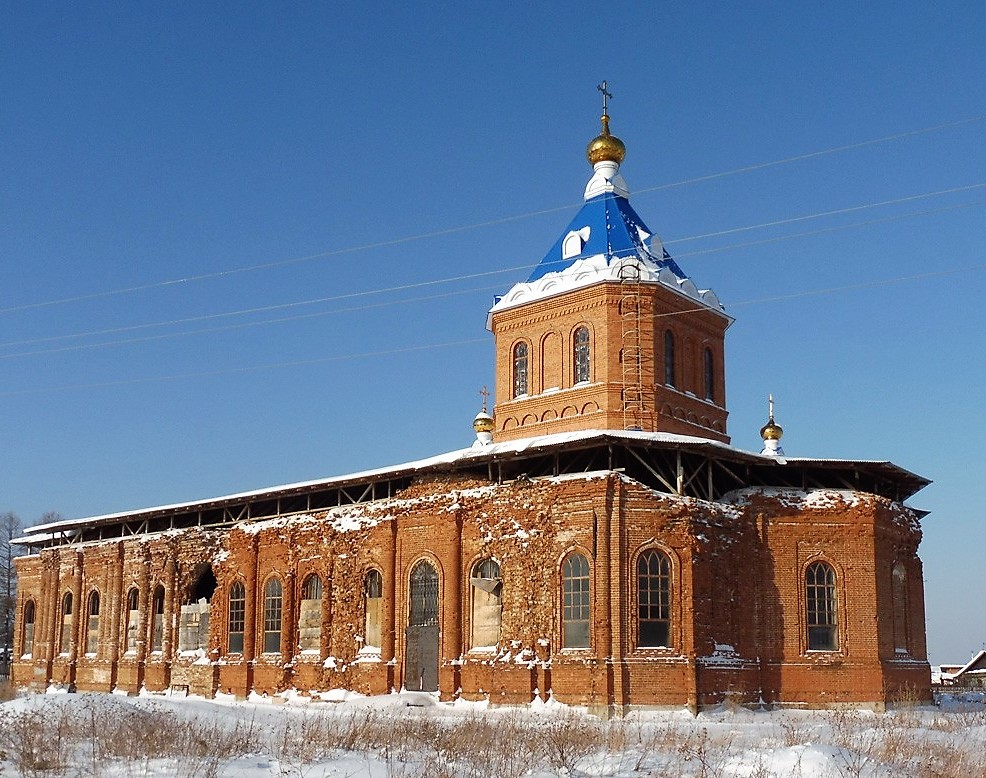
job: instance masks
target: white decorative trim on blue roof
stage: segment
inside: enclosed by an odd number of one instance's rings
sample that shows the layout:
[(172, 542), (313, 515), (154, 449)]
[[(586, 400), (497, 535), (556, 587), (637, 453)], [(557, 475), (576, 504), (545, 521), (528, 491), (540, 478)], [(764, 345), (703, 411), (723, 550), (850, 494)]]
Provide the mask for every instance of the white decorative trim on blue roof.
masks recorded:
[[(515, 306), (600, 282), (624, 280), (620, 270), (629, 265), (637, 266), (641, 283), (660, 283), (726, 317), (718, 298), (711, 290), (699, 290), (664, 249), (660, 240), (645, 224), (629, 203), (629, 193), (616, 162), (605, 160), (596, 163), (585, 191), (585, 203), (552, 247), (534, 269), (526, 282), (516, 284), (504, 295), (497, 297), (489, 314)], [(486, 325), (491, 328), (491, 318)]]

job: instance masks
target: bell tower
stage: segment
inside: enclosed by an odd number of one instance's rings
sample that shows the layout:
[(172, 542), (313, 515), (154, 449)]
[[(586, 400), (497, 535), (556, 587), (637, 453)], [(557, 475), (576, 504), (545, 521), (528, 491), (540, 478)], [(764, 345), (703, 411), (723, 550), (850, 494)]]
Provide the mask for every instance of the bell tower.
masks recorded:
[(626, 145), (610, 132), (607, 98), (612, 97), (603, 81), (602, 131), (588, 144), (587, 157), (593, 171), (585, 189), (583, 207), (527, 279), (496, 299), (486, 323), (495, 338), (496, 372), (493, 438), (496, 442), (555, 433), (602, 429), (673, 433), (727, 442), (724, 363), (724, 334), (731, 322), (712, 290), (701, 290), (688, 278), (629, 204), (630, 193), (619, 169), (626, 156)]

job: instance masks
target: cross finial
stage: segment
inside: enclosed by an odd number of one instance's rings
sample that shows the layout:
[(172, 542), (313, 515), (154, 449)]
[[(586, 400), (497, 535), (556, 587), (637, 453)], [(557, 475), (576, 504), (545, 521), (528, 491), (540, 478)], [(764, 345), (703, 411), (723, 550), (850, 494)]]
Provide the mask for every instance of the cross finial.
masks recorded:
[(774, 420), (774, 400), (772, 393), (768, 395), (769, 409), (769, 416), (770, 420)]
[(483, 399), (483, 404), (482, 411), (487, 413), (487, 409), (489, 392), (485, 384), (480, 392)]
[(607, 82), (605, 79), (601, 84), (597, 85), (597, 90), (602, 93), (603, 103), (603, 114), (604, 116), (608, 115), (608, 99), (614, 96), (607, 89)]

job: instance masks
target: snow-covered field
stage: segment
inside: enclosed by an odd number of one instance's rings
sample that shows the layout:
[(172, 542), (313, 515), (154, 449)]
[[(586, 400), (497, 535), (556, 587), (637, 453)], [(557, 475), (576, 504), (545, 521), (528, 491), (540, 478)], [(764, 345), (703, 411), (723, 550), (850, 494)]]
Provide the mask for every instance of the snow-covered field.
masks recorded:
[(549, 703), (518, 709), (493, 709), (478, 703), (440, 704), (426, 694), (405, 693), (367, 699), (348, 695), (335, 702), (304, 703), (299, 697), (285, 702), (185, 699), (160, 696), (127, 697), (109, 694), (57, 694), (21, 696), (0, 704), (0, 776), (167, 776), (177, 778), (292, 776), (296, 778), (347, 777), (505, 778), (509, 776), (608, 776), (615, 778), (650, 776), (745, 776), (749, 778), (851, 776), (986, 776), (986, 698), (946, 698), (939, 707), (912, 708), (884, 714), (858, 712), (756, 711), (726, 706), (694, 717), (684, 711), (636, 713), (624, 719), (603, 721), (577, 709)]

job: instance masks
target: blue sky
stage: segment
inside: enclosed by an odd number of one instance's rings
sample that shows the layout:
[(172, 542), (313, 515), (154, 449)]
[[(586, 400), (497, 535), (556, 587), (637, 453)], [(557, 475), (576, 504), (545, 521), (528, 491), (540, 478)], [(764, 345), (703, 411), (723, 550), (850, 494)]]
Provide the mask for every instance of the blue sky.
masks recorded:
[(981, 587), (983, 430), (986, 159), (986, 7), (981, 2), (773, 4), (469, 3), (452, 4), (7, 4), (0, 30), (0, 505), (32, 524), (47, 510), (72, 518), (199, 498), (390, 464), (468, 445), (482, 385), (492, 385), (492, 341), (483, 326), (492, 295), (525, 278), (576, 212), (589, 171), (583, 148), (598, 130), (600, 80), (610, 84), (612, 128), (629, 146), (623, 171), (636, 209), (698, 286), (713, 288), (736, 320), (727, 337), (727, 400), (733, 445), (755, 451), (771, 391), (790, 455), (889, 460), (935, 480), (911, 502), (928, 511), (923, 542), (931, 661), (961, 661), (986, 642), (986, 616), (969, 605)]

